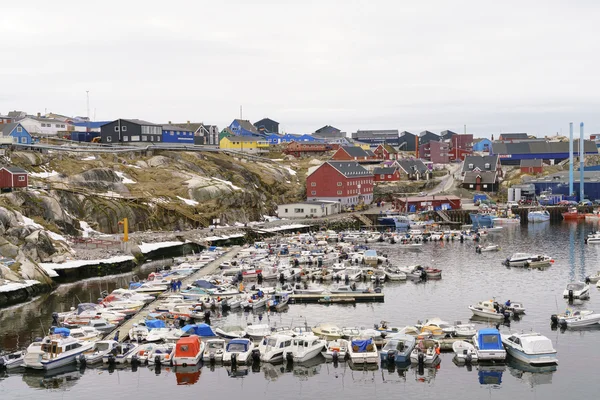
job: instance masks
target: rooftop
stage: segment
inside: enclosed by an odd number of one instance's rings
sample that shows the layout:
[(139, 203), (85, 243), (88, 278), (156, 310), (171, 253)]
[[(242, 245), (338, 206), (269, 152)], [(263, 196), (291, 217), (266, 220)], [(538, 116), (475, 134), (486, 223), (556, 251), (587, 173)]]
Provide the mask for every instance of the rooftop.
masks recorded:
[(335, 169), (341, 173), (346, 177), (350, 177), (351, 178), (355, 177), (368, 176), (372, 176), (372, 174), (366, 169), (356, 162), (350, 161), (352, 162), (344, 161), (339, 162), (335, 161), (328, 161), (327, 164), (331, 165)]
[(403, 197), (397, 197), (398, 201), (407, 203), (420, 202), (443, 201), (460, 201), (460, 198), (458, 196), (450, 195), (434, 195), (430, 196), (425, 196)]

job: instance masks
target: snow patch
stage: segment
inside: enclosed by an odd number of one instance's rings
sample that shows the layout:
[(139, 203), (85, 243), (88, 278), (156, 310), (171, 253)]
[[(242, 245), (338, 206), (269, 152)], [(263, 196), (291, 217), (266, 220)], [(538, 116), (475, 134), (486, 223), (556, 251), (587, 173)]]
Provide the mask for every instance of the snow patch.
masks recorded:
[(80, 159), (83, 161), (91, 161), (96, 160), (96, 157), (94, 156), (89, 156), (84, 158)]
[(103, 234), (91, 228), (87, 222), (85, 221), (79, 220), (80, 228), (81, 228), (83, 232), (82, 236), (88, 238), (86, 237), (101, 235)]
[(195, 206), (199, 205), (199, 202), (195, 201), (196, 200), (186, 199), (179, 196), (177, 196), (178, 199), (182, 201), (188, 205)]
[(117, 171), (115, 171), (116, 175), (120, 178), (121, 178), (123, 184), (135, 184), (136, 182), (125, 176), (123, 172)]
[(14, 291), (39, 284), (40, 284), (40, 282), (35, 280), (26, 280), (23, 282), (18, 282), (4, 281), (5, 283), (4, 284), (0, 284), (0, 292), (5, 292), (3, 293)]
[(97, 260), (73, 260), (58, 264), (56, 263), (40, 263), (39, 265), (51, 275), (49, 276), (58, 276), (55, 271), (58, 270), (70, 269), (74, 269), (79, 268), (83, 266), (94, 265), (109, 264), (130, 261), (136, 259), (132, 256), (117, 256), (112, 258)]
[(286, 167), (287, 172), (288, 171), (290, 175), (294, 176), (298, 173), (289, 167)]
[(138, 246), (141, 252), (145, 254), (159, 249), (177, 246), (180, 246), (189, 242), (172, 241), (171, 242), (167, 242), (145, 243), (143, 242)]
[(34, 172), (30, 173), (29, 175), (36, 178), (48, 178), (59, 175), (59, 173), (53, 170), (50, 172), (42, 172), (38, 173)]
[(54, 232), (50, 231), (46, 231), (46, 232), (50, 238), (56, 241), (60, 241), (67, 242), (67, 239), (63, 236)]
[(23, 222), (22, 224), (26, 226), (32, 226), (38, 229), (44, 229), (43, 226), (33, 221), (32, 219), (25, 216), (22, 216), (23, 220)]
[(243, 190), (239, 187), (235, 186), (232, 182), (213, 177), (212, 179), (225, 184), (229, 185), (232, 189), (237, 190)]

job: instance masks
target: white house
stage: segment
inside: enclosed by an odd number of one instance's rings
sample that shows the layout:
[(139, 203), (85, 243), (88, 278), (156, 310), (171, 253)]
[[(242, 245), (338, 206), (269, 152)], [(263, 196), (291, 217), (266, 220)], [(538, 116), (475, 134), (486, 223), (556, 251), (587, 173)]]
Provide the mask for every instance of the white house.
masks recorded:
[(67, 130), (68, 123), (63, 121), (58, 120), (39, 117), (27, 116), (27, 117), (19, 121), (24, 128), (32, 135), (57, 136), (59, 132), (66, 132)]
[(334, 201), (308, 201), (304, 202), (295, 203), (278, 205), (278, 218), (295, 218), (318, 217), (323, 217), (329, 215), (341, 213), (341, 203)]

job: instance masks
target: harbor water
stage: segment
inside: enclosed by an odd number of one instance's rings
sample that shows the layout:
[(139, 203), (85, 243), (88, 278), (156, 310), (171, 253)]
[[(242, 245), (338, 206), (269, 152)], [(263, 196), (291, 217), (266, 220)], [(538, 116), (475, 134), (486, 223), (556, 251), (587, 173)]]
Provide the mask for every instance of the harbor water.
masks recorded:
[[(585, 236), (598, 227), (587, 223), (545, 223), (522, 226), (507, 226), (502, 233), (489, 235), (482, 243), (500, 244), (501, 251), (476, 254), (474, 242), (447, 242), (425, 243), (417, 253), (385, 243), (369, 245), (381, 254), (387, 254), (392, 264), (434, 266), (443, 270), (442, 279), (418, 283), (412, 282), (384, 283), (384, 303), (361, 303), (354, 305), (293, 304), (283, 313), (232, 313), (212, 317), (212, 325), (242, 325), (261, 322), (276, 326), (316, 325), (328, 321), (339, 326), (371, 326), (385, 319), (392, 326), (414, 325), (419, 320), (435, 317), (451, 322), (468, 322), (472, 315), (467, 306), (488, 299), (522, 301), (526, 308), (526, 315), (507, 326), (500, 326), (501, 331), (537, 331), (551, 339), (558, 352), (559, 365), (551, 368), (531, 368), (511, 360), (504, 365), (460, 367), (452, 362), (453, 353), (444, 353), (438, 368), (420, 370), (415, 367), (404, 369), (382, 367), (353, 370), (346, 362), (335, 365), (316, 358), (308, 364), (294, 366), (262, 364), (233, 371), (231, 367), (202, 365), (180, 369), (170, 367), (128, 366), (112, 369), (100, 366), (81, 369), (75, 366), (46, 373), (19, 370), (0, 373), (0, 396), (1, 400), (16, 399), (124, 398), (133, 399), (175, 398), (180, 399), (217, 398), (278, 399), (318, 398), (375, 399), (399, 398), (443, 399), (536, 399), (595, 398), (598, 389), (596, 363), (600, 358), (600, 326), (576, 330), (553, 330), (550, 325), (550, 316), (567, 308), (600, 310), (600, 293), (593, 284), (589, 300), (569, 305), (561, 296), (569, 281), (581, 280), (600, 269), (600, 245), (585, 245)], [(0, 310), (0, 345), (4, 351), (25, 347), (34, 336), (39, 336), (50, 326), (52, 311), (63, 311), (82, 302), (95, 301), (101, 291), (110, 290), (128, 281), (132, 274), (59, 286), (54, 292), (22, 305)], [(551, 255), (556, 262), (544, 270), (508, 268), (500, 263), (516, 251)], [(479, 328), (488, 326), (486, 322), (473, 321)], [(141, 277), (150, 271), (135, 271)]]

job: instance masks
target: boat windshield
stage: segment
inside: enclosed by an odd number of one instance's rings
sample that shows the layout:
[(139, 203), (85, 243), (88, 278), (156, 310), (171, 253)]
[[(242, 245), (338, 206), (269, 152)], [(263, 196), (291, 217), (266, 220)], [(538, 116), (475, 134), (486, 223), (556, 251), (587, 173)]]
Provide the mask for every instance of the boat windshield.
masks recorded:
[(582, 283), (572, 283), (567, 285), (567, 290), (579, 290), (583, 289), (583, 285), (584, 286)]
[(102, 351), (108, 350), (109, 348), (109, 343), (96, 343), (94, 347), (95, 347), (95, 350)]
[(208, 344), (208, 348), (212, 350), (222, 349), (223, 347), (223, 343), (221, 342), (209, 342)]
[(277, 339), (273, 338), (269, 338), (267, 341), (266, 346), (269, 347), (275, 347), (277, 343)]
[(245, 344), (237, 343), (230, 343), (228, 346), (228, 351), (231, 352), (245, 352), (246, 350), (246, 346)]

